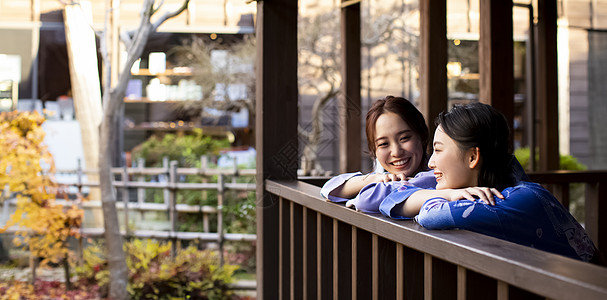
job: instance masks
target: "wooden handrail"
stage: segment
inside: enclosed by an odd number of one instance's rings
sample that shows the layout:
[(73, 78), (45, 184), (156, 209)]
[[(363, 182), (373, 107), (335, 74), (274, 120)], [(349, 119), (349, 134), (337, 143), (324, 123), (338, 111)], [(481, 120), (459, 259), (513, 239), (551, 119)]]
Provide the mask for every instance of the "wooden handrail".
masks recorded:
[(550, 184), (557, 183), (578, 183), (585, 182), (583, 183), (597, 182), (601, 181), (603, 182), (607, 182), (607, 171), (603, 170), (570, 171), (566, 170), (555, 170), (557, 171), (535, 172), (528, 173), (530, 180), (534, 182)]
[[(385, 239), (394, 242), (397, 254), (395, 260), (387, 263), (396, 265), (397, 289), (396, 295), (404, 293), (400, 283), (403, 276), (412, 276), (399, 273), (407, 267), (398, 266), (397, 262), (406, 265), (409, 261), (401, 254), (403, 247), (424, 253), (424, 271), (432, 273), (432, 263), (437, 259), (457, 266), (457, 285), (463, 287), (465, 295), (465, 274), (469, 270), (496, 281), (498, 294), (507, 294), (509, 286), (525, 290), (551, 299), (607, 299), (607, 268), (598, 266), (475, 233), (462, 230), (426, 230), (413, 221), (397, 221), (378, 215), (365, 214), (346, 208), (342, 205), (328, 202), (320, 197), (320, 188), (300, 181), (285, 181), (265, 180), (266, 191), (279, 197), (281, 207), (280, 212), (290, 211), (289, 215), (281, 216), (282, 228), (294, 227), (298, 222), (289, 221), (294, 214), (294, 207), (302, 206), (307, 215), (316, 212), (323, 217), (333, 218), (332, 236), (334, 240), (331, 253), (324, 253), (322, 248), (318, 253), (323, 258), (317, 274), (329, 262), (334, 263), (332, 275), (339, 277), (343, 262), (336, 262), (338, 256), (353, 256), (351, 264), (355, 264), (356, 250), (351, 247), (352, 254), (341, 252), (336, 256), (334, 255), (339, 247), (335, 237), (344, 235), (339, 224), (346, 224), (345, 235), (355, 236), (347, 227), (352, 227), (352, 232), (365, 231), (373, 235), (373, 249), (379, 249), (377, 239)], [(290, 254), (284, 252), (281, 256), (282, 266), (289, 262), (290, 266), (284, 272), (291, 271), (302, 258), (297, 258), (294, 251), (287, 245), (277, 245), (281, 249), (289, 249)], [(426, 279), (423, 293), (427, 296), (432, 294), (432, 275), (425, 274), (414, 274)], [(333, 278), (333, 293), (338, 294), (339, 286), (345, 281), (358, 282), (353, 278)], [(290, 239), (293, 245), (299, 238), (283, 229), (281, 234)], [(381, 272), (374, 269), (373, 274), (361, 274), (372, 280)], [(317, 234), (325, 235), (317, 223), (311, 225), (315, 226)], [(372, 268), (384, 268), (387, 262), (382, 260), (382, 264), (377, 264)], [(374, 283), (373, 293), (380, 293), (381, 289)], [(324, 237), (318, 237), (318, 244), (326, 245), (323, 241)], [(358, 276), (353, 266), (352, 272), (343, 273)], [(356, 293), (356, 284), (353, 284), (351, 293)], [(291, 288), (296, 287), (298, 283), (290, 282)], [(284, 209), (286, 204), (291, 210)]]

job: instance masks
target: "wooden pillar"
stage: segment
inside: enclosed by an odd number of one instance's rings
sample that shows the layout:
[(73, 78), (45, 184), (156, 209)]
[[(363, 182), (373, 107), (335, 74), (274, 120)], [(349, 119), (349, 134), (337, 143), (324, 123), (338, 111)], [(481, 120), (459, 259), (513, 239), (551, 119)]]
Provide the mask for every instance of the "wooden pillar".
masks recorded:
[(257, 55), (256, 109), (257, 193), (257, 298), (262, 299), (278, 299), (279, 269), (278, 265), (279, 249), (278, 245), (279, 235), (279, 208), (277, 196), (265, 192), (265, 179), (296, 179), (298, 155), (297, 125), (298, 119), (297, 107), (298, 103), (297, 74), (297, 24), (298, 0), (257, 1), (257, 19), (256, 23)]
[(434, 136), (434, 120), (442, 110), (446, 110), (448, 105), (447, 75), (446, 68), (448, 56), (447, 49), (446, 26), (446, 0), (428, 0), (426, 1), (420, 1), (420, 79), (420, 101), (418, 107), (424, 116), (428, 125), (430, 137)]
[(513, 2), (510, 0), (490, 1), (492, 0), (480, 0), (480, 26), (479, 49), (480, 93), (480, 102), (491, 105), (504, 114), (511, 129), (513, 128), (514, 106), (514, 83), (513, 60)]
[[(341, 16), (340, 20), (341, 26), (341, 44), (342, 66), (341, 70), (342, 80), (342, 88), (339, 100), (340, 134), (339, 152), (341, 173), (349, 172), (353, 172), (361, 170), (361, 127), (362, 120), (361, 115), (361, 72), (360, 11), (360, 2), (354, 2), (342, 0)], [(343, 2), (351, 2), (348, 4)]]
[(537, 49), (536, 60), (537, 58), (537, 90), (538, 96), (537, 109), (539, 124), (538, 136), (539, 156), (538, 167), (539, 171), (558, 170), (559, 168), (558, 102), (557, 53), (557, 1), (553, 0), (538, 0)]

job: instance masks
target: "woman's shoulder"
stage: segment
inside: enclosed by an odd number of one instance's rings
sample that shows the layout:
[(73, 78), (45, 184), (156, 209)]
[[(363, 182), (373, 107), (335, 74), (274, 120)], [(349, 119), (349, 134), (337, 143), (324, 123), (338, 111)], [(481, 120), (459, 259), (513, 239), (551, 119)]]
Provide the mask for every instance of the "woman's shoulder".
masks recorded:
[(430, 171), (422, 171), (418, 173), (411, 179), (409, 181), (410, 184), (418, 187), (428, 189), (432, 189), (436, 187), (436, 179), (434, 175), (434, 171), (432, 170), (428, 170)]
[(515, 186), (504, 189), (502, 193), (506, 198), (515, 199), (519, 199), (523, 198), (526, 199), (533, 198), (550, 199), (554, 197), (550, 192), (541, 185), (537, 183), (533, 182), (525, 181), (520, 181)]
[(547, 191), (544, 187), (537, 183), (528, 181), (519, 181), (515, 186), (509, 187), (504, 190), (508, 191), (506, 190), (526, 191), (531, 192), (536, 191), (534, 192), (541, 191)]

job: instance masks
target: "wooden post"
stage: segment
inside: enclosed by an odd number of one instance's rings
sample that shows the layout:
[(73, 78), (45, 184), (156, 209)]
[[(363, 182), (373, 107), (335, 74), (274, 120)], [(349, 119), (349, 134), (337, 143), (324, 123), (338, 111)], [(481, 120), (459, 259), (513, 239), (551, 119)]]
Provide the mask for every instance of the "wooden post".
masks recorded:
[(170, 232), (169, 238), (172, 242), (171, 253), (171, 257), (175, 258), (177, 251), (177, 238), (176, 240), (177, 216), (176, 204), (177, 200), (177, 191), (176, 187), (177, 183), (177, 161), (170, 161), (169, 182), (169, 186), (170, 191), (169, 195), (169, 208)]
[(557, 93), (558, 89), (557, 64), (557, 3), (553, 0), (538, 0), (538, 13), (537, 56), (537, 88), (538, 96), (537, 108), (539, 124), (539, 156), (538, 167), (539, 171), (559, 170), (559, 144), (558, 121), (558, 97)]
[(257, 176), (256, 204), (257, 224), (257, 299), (278, 299), (279, 270), (278, 265), (279, 214), (278, 197), (265, 190), (265, 179), (296, 179), (298, 152), (297, 125), (298, 121), (297, 46), (297, 26), (298, 0), (276, 0), (272, 1), (257, 1), (256, 37), (257, 41), (256, 112), (256, 127)]
[[(164, 176), (167, 176), (163, 179), (166, 181), (168, 181), (170, 177), (170, 171), (169, 162), (169, 158), (167, 157), (163, 157), (163, 168), (165, 169), (165, 173)], [(170, 190), (169, 188), (164, 188), (163, 191), (163, 203), (165, 204), (169, 204)], [(159, 183), (161, 178), (159, 176)]]
[(586, 184), (586, 192), (585, 215), (586, 230), (598, 249), (603, 253), (607, 253), (607, 218), (604, 217), (607, 215), (607, 205), (603, 200), (607, 195), (607, 186), (598, 182), (596, 183), (592, 183)]
[(225, 191), (224, 179), (225, 180), (223, 173), (218, 175), (217, 192), (218, 192), (217, 197), (217, 228), (218, 240), (217, 238), (219, 249), (219, 263), (222, 267), (224, 263), (223, 244), (224, 246), (223, 210)]
[(30, 252), (29, 258), (29, 262), (31, 271), (30, 284), (33, 285), (35, 284), (37, 275), (36, 276), (37, 270), (37, 258), (34, 254)]
[(77, 181), (78, 197), (79, 199), (82, 198), (82, 178), (83, 172), (80, 158), (78, 158), (77, 161)]
[[(202, 157), (201, 155), (201, 173), (203, 173), (202, 178), (202, 183), (207, 183), (208, 181), (208, 175), (206, 174), (208, 167), (208, 157), (203, 155)], [(202, 215), (203, 228), (203, 232), (209, 232), (209, 219), (208, 214), (203, 212)], [(208, 199), (208, 192), (205, 188), (201, 193), (201, 197), (202, 201), (207, 201)], [(202, 208), (202, 203), (200, 203), (200, 204)]]
[(426, 1), (420, 1), (420, 99), (418, 106), (424, 117), (428, 126), (430, 137), (433, 137), (435, 128), (434, 124), (434, 120), (440, 112), (447, 109), (448, 103), (447, 78), (446, 68), (448, 56), (447, 49), (446, 24), (446, 0), (430, 0)]
[(505, 115), (510, 128), (513, 129), (514, 105), (513, 37), (513, 4), (511, 0), (498, 1), (480, 0), (480, 27), (479, 50), (480, 92), (480, 102), (491, 105)]
[[(77, 168), (76, 172), (77, 178), (77, 190), (78, 188), (77, 197), (77, 201), (79, 209), (83, 209), (82, 204), (82, 198), (83, 200), (82, 191), (82, 175), (83, 171), (82, 170), (81, 160), (79, 157), (77, 160)], [(83, 244), (83, 230), (84, 224), (80, 224), (79, 233), (77, 249), (77, 253), (78, 265), (82, 266), (84, 261)]]
[(361, 167), (361, 83), (361, 67), (360, 16), (360, 2), (355, 2), (342, 0), (341, 16), (340, 20), (341, 26), (341, 46), (342, 64), (341, 68), (342, 82), (342, 89), (338, 100), (339, 118), (339, 141), (340, 173), (360, 171)]
[[(137, 167), (139, 172), (142, 172), (138, 176), (138, 182), (145, 182), (145, 175), (141, 174), (143, 172), (145, 165), (145, 159), (140, 157), (137, 161)], [(138, 204), (140, 207), (145, 203), (145, 199), (146, 189), (142, 188), (137, 188), (137, 200)], [(145, 211), (140, 209), (140, 213), (141, 221), (144, 221), (145, 215)]]
[(128, 189), (128, 168), (126, 164), (125, 163), (123, 168), (122, 175), (122, 180), (123, 184), (122, 191), (122, 199), (124, 207), (124, 225), (126, 236), (127, 241), (130, 235), (129, 224), (129, 219), (128, 204), (129, 200)]

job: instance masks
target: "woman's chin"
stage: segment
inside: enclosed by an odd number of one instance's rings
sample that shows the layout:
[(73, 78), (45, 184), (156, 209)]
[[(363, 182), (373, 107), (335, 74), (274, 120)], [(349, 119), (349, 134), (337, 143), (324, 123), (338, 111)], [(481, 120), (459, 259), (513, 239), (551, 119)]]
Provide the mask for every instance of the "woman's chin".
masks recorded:
[(444, 182), (440, 181), (438, 181), (435, 188), (437, 190), (447, 189), (449, 188)]
[(392, 174), (403, 174), (408, 177), (411, 176), (412, 171), (408, 169), (402, 168), (395, 168), (393, 167), (389, 169), (388, 172)]

